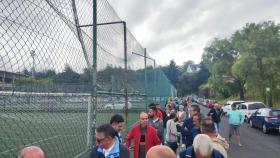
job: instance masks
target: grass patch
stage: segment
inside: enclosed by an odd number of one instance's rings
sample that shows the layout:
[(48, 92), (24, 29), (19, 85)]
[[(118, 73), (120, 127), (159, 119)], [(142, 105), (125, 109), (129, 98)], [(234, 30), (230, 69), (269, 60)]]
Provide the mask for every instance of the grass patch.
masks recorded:
[[(21, 149), (25, 146), (33, 145), (37, 145), (41, 147), (46, 153), (46, 157), (55, 158), (67, 158), (74, 157), (79, 154), (87, 150), (87, 128), (88, 118), (87, 113), (83, 112), (75, 112), (77, 113), (69, 112), (70, 113), (65, 112), (61, 113), (61, 112), (54, 113), (48, 112), (8, 112), (0, 111), (0, 156), (2, 158), (15, 158), (18, 154)], [(118, 112), (114, 112), (98, 112), (96, 116), (97, 125), (108, 123), (112, 115)], [(128, 116), (128, 127), (135, 123), (138, 119), (138, 112), (131, 113), (130, 112)], [(85, 153), (82, 157), (89, 157)], [(125, 138), (126, 131), (124, 131), (123, 136)], [(124, 113), (119, 112), (124, 116)]]

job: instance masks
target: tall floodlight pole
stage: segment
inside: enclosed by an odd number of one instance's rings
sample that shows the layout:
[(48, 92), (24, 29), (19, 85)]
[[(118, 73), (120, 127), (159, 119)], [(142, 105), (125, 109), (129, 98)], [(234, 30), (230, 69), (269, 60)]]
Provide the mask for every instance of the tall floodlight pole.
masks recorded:
[(36, 77), (35, 76), (35, 58), (36, 54), (34, 50), (31, 50), (30, 54), (32, 58), (33, 62), (32, 60), (32, 78)]

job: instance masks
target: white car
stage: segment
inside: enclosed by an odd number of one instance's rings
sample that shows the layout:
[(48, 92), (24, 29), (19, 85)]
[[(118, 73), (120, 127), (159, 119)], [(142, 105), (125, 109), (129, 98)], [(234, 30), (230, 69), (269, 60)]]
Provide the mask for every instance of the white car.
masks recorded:
[(245, 118), (245, 122), (249, 123), (250, 116), (254, 113), (259, 109), (261, 108), (265, 108), (267, 107), (264, 103), (260, 102), (244, 102), (246, 103), (239, 104), (237, 108), (242, 112)]
[[(117, 110), (121, 110), (125, 109), (125, 102), (117, 102), (113, 103), (109, 103), (105, 105), (104, 104), (104, 109), (109, 110), (114, 110), (112, 109)], [(132, 105), (129, 101), (128, 103), (128, 108), (129, 110), (132, 106)]]
[(229, 112), (227, 111), (231, 110), (231, 106), (233, 105), (237, 105), (243, 103), (244, 103), (246, 102), (242, 100), (239, 100), (235, 101), (228, 101), (222, 108), (224, 112)]

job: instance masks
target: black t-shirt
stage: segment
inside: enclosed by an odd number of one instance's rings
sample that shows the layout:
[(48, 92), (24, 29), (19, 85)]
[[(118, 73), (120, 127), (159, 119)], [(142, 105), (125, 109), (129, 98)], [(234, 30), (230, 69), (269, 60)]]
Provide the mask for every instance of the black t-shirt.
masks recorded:
[(140, 142), (145, 142), (145, 135), (141, 135), (140, 140)]
[(219, 123), (220, 122), (220, 118), (219, 118), (217, 113), (215, 109), (213, 108), (209, 111), (208, 116), (211, 116), (212, 120), (216, 123)]
[(146, 145), (145, 144), (141, 144), (141, 143), (145, 143), (145, 135), (147, 128), (141, 128), (141, 135), (140, 139), (139, 154), (139, 158), (145, 158), (146, 152)]

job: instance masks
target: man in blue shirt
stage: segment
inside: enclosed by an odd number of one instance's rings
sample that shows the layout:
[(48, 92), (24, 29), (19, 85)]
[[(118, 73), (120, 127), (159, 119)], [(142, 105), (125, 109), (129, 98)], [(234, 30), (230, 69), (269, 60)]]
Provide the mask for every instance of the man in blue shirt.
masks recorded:
[(191, 146), (193, 142), (193, 139), (192, 130), (194, 126), (193, 121), (193, 117), (196, 115), (200, 115), (200, 109), (198, 105), (191, 105), (190, 109), (189, 110), (190, 114), (190, 118), (186, 119), (183, 124), (181, 130), (182, 140), (183, 144), (187, 147)]
[(115, 135), (115, 132), (113, 128), (110, 124), (103, 124), (96, 129), (96, 135), (95, 135), (97, 147), (96, 145), (91, 151), (90, 158), (129, 158), (129, 152), (125, 146), (121, 144), (120, 143), (118, 139)]

